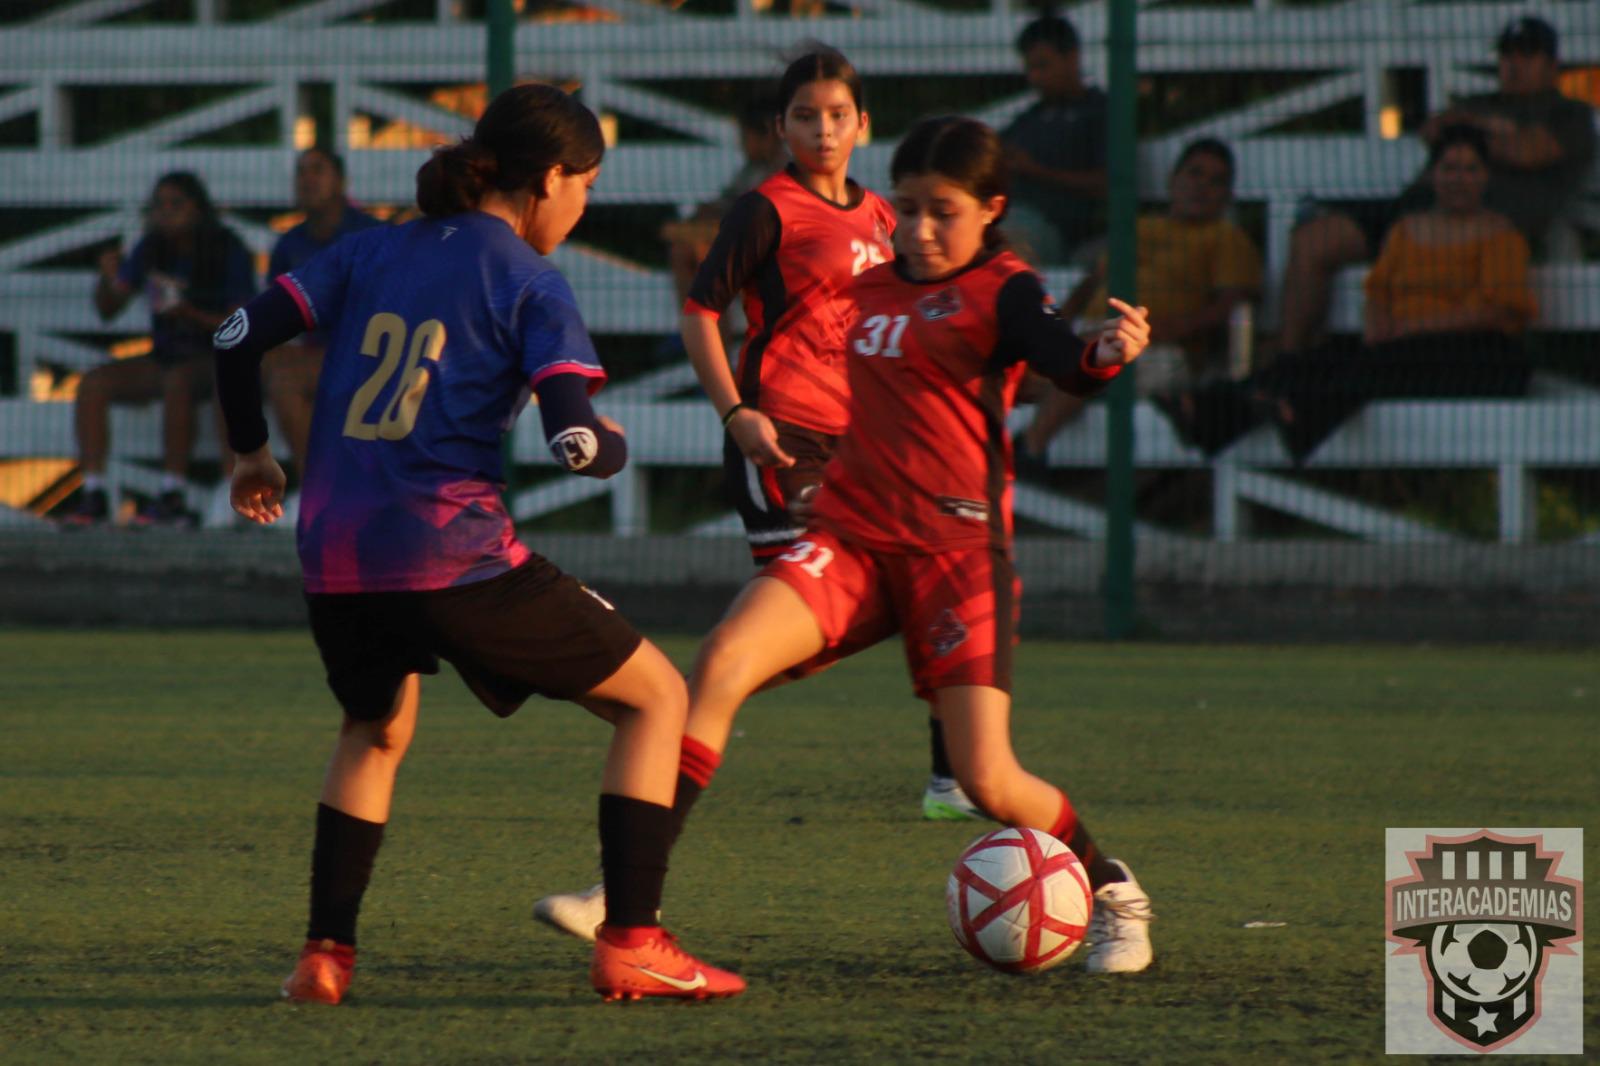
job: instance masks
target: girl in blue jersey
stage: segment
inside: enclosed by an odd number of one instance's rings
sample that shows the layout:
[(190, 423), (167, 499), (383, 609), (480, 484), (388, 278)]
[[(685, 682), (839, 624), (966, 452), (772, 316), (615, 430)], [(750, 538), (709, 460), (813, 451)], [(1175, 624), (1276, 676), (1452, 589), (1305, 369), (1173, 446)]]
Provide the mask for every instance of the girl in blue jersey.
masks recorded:
[(293, 1000), (339, 1003), (354, 971), (357, 914), (388, 817), (395, 775), (415, 728), (422, 673), (436, 673), (445, 658), (491, 711), (509, 716), (530, 694), (572, 700), (615, 724), (600, 796), (600, 839), (608, 903), (590, 977), (605, 998), (729, 996), (744, 990), (741, 978), (698, 962), (657, 925), (686, 702), (684, 683), (672, 664), (599, 597), (518, 542), (503, 503), (501, 442), (530, 393), (537, 394), (544, 431), (557, 461), (581, 476), (610, 477), (627, 459), (621, 427), (592, 411), (588, 398), (606, 379), (565, 280), (544, 257), (566, 237), (583, 212), (604, 148), (597, 120), (581, 104), (554, 87), (527, 84), (497, 96), (466, 141), (438, 152), (418, 173), (419, 221), (356, 233), (287, 274), (221, 326), (214, 339), (221, 402), (238, 460), (231, 485), (234, 508), (259, 523), (280, 518), (284, 475), (268, 449), (258, 370), (262, 354), (307, 329), (329, 336), (307, 454), (297, 536), (313, 633), (344, 716), (318, 806), (307, 943), (283, 993)]

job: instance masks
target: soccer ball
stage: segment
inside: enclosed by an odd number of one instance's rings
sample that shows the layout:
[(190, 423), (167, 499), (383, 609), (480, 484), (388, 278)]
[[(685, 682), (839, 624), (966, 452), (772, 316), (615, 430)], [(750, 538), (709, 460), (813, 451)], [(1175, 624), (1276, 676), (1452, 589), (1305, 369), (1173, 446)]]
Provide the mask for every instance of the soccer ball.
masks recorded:
[(1006, 973), (1035, 973), (1048, 969), (1065, 960), (1081, 944), (1094, 901), (1086, 872), (1076, 855), (1062, 842), (1041, 831), (1023, 828), (1005, 828), (986, 834), (965, 848), (947, 881), (946, 898), (949, 923), (957, 941), (979, 961)]

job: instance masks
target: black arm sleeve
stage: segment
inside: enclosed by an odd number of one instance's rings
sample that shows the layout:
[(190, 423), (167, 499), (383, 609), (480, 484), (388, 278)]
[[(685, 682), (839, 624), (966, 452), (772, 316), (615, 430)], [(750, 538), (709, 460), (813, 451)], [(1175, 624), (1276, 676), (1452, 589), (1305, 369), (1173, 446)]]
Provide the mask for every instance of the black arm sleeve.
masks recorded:
[(544, 433), (555, 459), (569, 471), (584, 476), (605, 479), (620, 471), (627, 461), (627, 447), (624, 437), (600, 424), (590, 403), (588, 392), (590, 378), (574, 373), (561, 373), (545, 378), (535, 386)]
[(773, 203), (757, 190), (742, 195), (721, 222), (717, 235), (706, 257), (702, 262), (688, 291), (688, 299), (706, 309), (720, 314), (749, 282), (777, 250), (781, 234), (781, 221)]
[(268, 440), (268, 428), (262, 412), (261, 361), (266, 352), (305, 332), (306, 326), (298, 305), (280, 285), (271, 284), (268, 289), (234, 312), (218, 327), (212, 338), (217, 392), (226, 427), (229, 446), (238, 454), (249, 453), (261, 447)]
[(1065, 391), (1081, 397), (1091, 396), (1103, 389), (1117, 373), (1092, 374), (1085, 368), (1086, 344), (1060, 316), (1049, 301), (1038, 276), (1030, 271), (1022, 271), (1009, 278), (1002, 286), (998, 296), (999, 341), (994, 356), (995, 363), (1002, 367), (1024, 362)]

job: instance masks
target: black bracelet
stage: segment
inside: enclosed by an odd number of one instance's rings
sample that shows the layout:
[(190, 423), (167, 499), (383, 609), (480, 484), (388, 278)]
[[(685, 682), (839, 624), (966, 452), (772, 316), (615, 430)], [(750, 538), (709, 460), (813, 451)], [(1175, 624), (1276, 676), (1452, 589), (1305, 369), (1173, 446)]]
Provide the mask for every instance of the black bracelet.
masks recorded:
[(727, 427), (735, 414), (741, 410), (746, 409), (747, 405), (740, 401), (728, 409), (728, 410), (721, 418), (721, 424), (723, 428)]

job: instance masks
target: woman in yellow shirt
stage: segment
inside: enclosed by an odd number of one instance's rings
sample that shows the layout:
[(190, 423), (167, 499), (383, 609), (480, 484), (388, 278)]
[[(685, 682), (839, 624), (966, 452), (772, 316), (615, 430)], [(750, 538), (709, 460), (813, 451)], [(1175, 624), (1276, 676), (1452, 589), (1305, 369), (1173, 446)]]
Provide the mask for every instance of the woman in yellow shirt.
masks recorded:
[(1519, 338), (1538, 310), (1528, 280), (1529, 249), (1509, 220), (1483, 206), (1489, 156), (1484, 135), (1474, 126), (1455, 126), (1443, 131), (1431, 151), (1429, 176), (1435, 192), (1434, 208), (1406, 216), (1394, 226), (1365, 282), (1366, 302), (1362, 343), (1353, 348), (1335, 343), (1304, 353), (1285, 353), (1270, 367), (1247, 379), (1162, 398), (1159, 402), (1186, 439), (1212, 453), (1266, 417), (1278, 421), (1287, 449), (1303, 460), (1340, 423), (1369, 399), (1523, 395), (1532, 369)]

